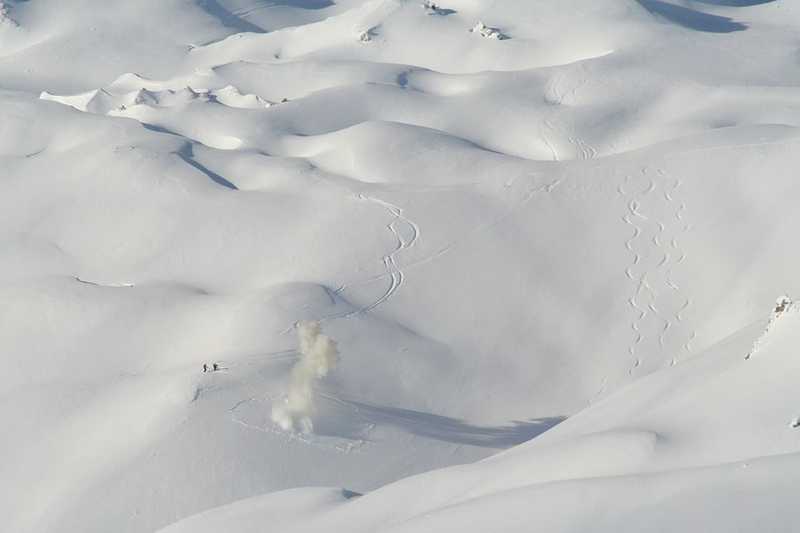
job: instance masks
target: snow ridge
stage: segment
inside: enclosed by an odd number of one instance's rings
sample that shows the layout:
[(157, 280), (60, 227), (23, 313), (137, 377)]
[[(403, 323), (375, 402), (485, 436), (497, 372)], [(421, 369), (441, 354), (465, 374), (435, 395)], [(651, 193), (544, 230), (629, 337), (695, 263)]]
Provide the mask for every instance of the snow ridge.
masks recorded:
[(771, 312), (767, 324), (762, 332), (754, 342), (751, 348), (745, 356), (745, 361), (758, 353), (758, 352), (766, 342), (771, 331), (779, 320), (785, 315), (790, 313), (794, 313), (798, 311), (798, 305), (789, 297), (784, 295), (777, 298), (775, 306)]

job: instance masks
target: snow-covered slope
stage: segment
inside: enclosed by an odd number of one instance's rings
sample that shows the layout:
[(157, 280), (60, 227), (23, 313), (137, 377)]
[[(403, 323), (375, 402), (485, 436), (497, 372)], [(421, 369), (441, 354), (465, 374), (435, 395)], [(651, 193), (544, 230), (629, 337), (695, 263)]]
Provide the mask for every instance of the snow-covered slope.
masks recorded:
[(248, 532), (274, 524), (282, 531), (493, 531), (595, 531), (599, 532), (678, 531), (794, 531), (800, 513), (793, 495), (800, 480), (800, 422), (796, 382), (800, 377), (794, 349), (800, 341), (800, 314), (795, 303), (761, 321), (742, 329), (689, 361), (645, 377), (530, 442), (474, 464), (445, 469), (405, 479), (358, 498), (342, 490), (312, 489), (288, 491), (246, 500), (192, 517), (165, 529), (163, 533), (200, 533), (224, 530)]
[[(245, 531), (265, 520), (309, 529), (331, 520), (352, 531), (392, 527), (493, 530), (472, 516), (495, 517), (542, 514), (544, 530), (582, 530), (608, 508), (608, 527), (637, 530), (674, 506), (686, 520), (722, 506), (732, 524), (769, 514), (776, 530), (788, 530), (794, 516), (780, 490), (793, 483), (800, 434), (792, 428), (791, 314), (775, 323), (776, 355), (744, 360), (777, 294), (800, 294), (796, 249), (800, 80), (796, 65), (800, 6), (787, 0), (561, 0), (557, 1), (407, 0), (3, 0), (0, 12), (0, 362), (7, 372), (0, 388), (0, 512), (2, 529), (17, 532), (151, 532), (167, 526)], [(312, 433), (286, 432), (270, 415), (284, 400), (300, 355), (295, 324), (314, 320), (338, 345), (338, 365), (314, 385)], [(473, 462), (539, 437), (485, 461), (392, 482), (438, 468)], [(309, 485), (343, 487), (364, 497), (332, 488), (269, 493)], [(257, 497), (180, 522), (191, 515), (250, 497)], [(731, 500), (711, 498), (735, 482)], [(568, 503), (584, 495), (588, 504), (578, 512)]]

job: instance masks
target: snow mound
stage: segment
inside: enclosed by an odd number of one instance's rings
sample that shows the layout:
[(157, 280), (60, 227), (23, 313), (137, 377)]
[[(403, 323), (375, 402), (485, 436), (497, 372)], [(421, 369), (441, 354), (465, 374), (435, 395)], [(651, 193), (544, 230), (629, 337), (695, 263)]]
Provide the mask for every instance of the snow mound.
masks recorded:
[(480, 21), (468, 31), (477, 34), (484, 38), (496, 40), (503, 40), (508, 39), (508, 36), (501, 32), (499, 29), (488, 26), (481, 21)]
[(220, 89), (209, 91), (209, 94), (219, 102), (229, 107), (248, 109), (256, 109), (269, 107), (273, 104), (268, 102), (259, 96), (251, 94), (243, 94), (235, 87), (230, 84)]
[(435, 15), (444, 16), (456, 13), (455, 10), (443, 7), (436, 3), (431, 0), (425, 0), (422, 4), (422, 6), (426, 11), (430, 15)]
[(42, 92), (40, 99), (61, 103), (75, 108), (80, 111), (98, 114), (109, 114), (113, 112), (125, 111), (129, 108), (140, 105), (166, 108), (186, 105), (192, 103), (218, 102), (228, 107), (246, 109), (257, 109), (266, 108), (273, 105), (256, 95), (242, 94), (235, 86), (227, 85), (218, 89), (195, 89), (189, 86), (176, 89), (163, 87), (176, 84), (144, 82), (142, 86), (128, 91), (120, 92), (121, 87), (130, 87), (127, 79), (125, 83), (116, 83), (107, 89), (99, 89), (79, 94), (63, 96)]

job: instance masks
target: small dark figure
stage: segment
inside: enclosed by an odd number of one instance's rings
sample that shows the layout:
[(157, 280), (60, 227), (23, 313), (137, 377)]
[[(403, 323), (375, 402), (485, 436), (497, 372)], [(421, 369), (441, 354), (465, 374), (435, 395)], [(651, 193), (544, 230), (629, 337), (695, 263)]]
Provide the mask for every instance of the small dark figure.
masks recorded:
[(774, 309), (774, 314), (781, 314), (787, 310), (792, 303), (791, 299), (787, 296), (783, 296), (777, 299), (776, 305)]
[(208, 372), (208, 365), (205, 363), (203, 363), (203, 371), (204, 373)]
[(281, 101), (281, 103), (285, 103), (289, 101), (288, 98), (283, 98)]
[(217, 362), (213, 363), (213, 371), (217, 371), (219, 370), (219, 366)]

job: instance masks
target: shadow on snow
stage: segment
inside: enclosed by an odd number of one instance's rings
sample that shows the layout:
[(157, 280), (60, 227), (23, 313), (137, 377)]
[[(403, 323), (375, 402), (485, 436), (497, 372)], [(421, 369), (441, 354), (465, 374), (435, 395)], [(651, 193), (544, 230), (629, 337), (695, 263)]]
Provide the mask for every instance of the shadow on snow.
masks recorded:
[[(685, 7), (672, 4), (659, 0), (636, 0), (639, 4), (652, 13), (680, 26), (699, 31), (715, 33), (728, 33), (747, 29), (746, 25), (735, 21), (728, 17), (713, 15)], [(713, 2), (722, 5), (730, 5), (735, 0), (717, 0)], [(741, 5), (752, 5), (753, 0), (741, 0)]]
[[(533, 439), (563, 421), (566, 417), (558, 416), (539, 418), (522, 421), (515, 421), (505, 426), (479, 426), (454, 418), (408, 409), (373, 405), (357, 401), (336, 399), (336, 403), (340, 403), (349, 407), (365, 420), (378, 425), (394, 426), (412, 434), (436, 440), (458, 444), (492, 448), (509, 448)], [(315, 424), (315, 433), (341, 437), (342, 426), (326, 428), (325, 417), (321, 417)]]

